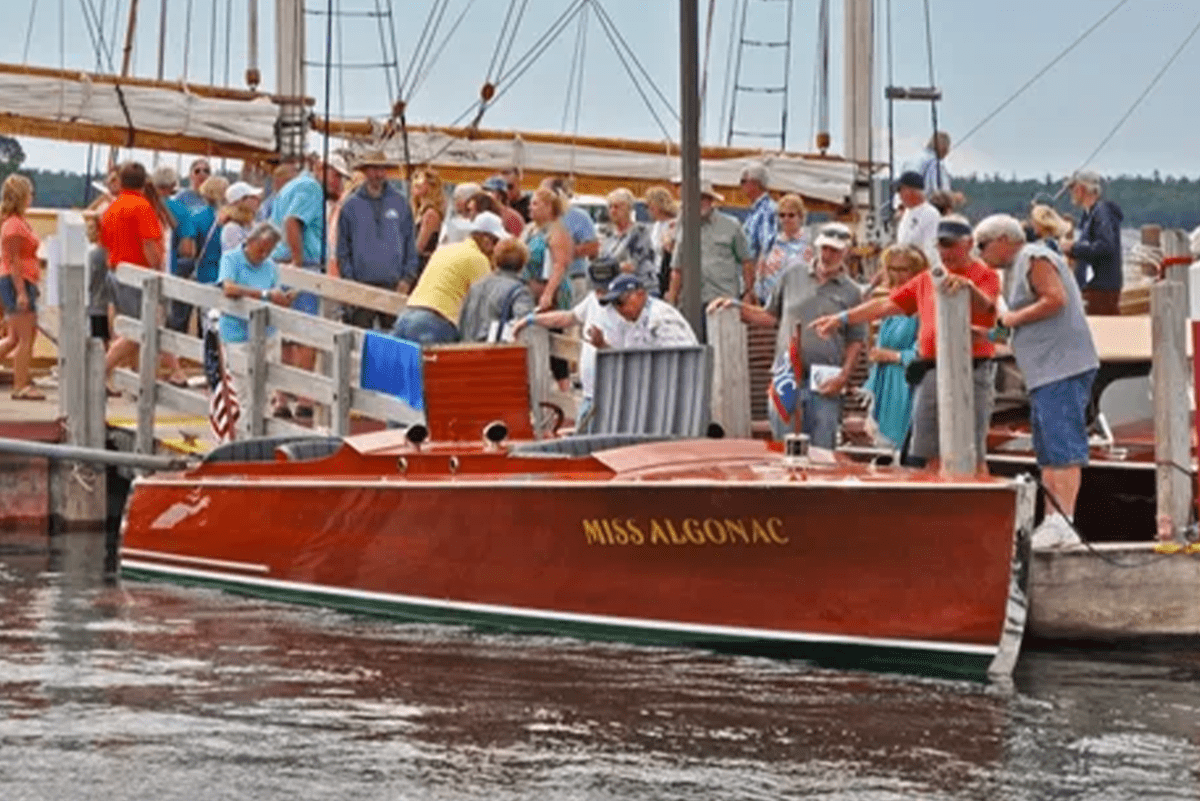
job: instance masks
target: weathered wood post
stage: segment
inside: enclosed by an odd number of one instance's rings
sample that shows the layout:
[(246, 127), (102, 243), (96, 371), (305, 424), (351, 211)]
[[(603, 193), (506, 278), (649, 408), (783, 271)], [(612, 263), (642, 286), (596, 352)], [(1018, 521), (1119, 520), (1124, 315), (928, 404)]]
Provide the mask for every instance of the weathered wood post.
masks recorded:
[(523, 327), (518, 339), (527, 347), (527, 377), (530, 395), (531, 415), (535, 436), (540, 439), (549, 433), (543, 419), (544, 415), (543, 404), (548, 396), (548, 389), (551, 379), (549, 371), (550, 346), (548, 330), (533, 324)]
[(158, 318), (162, 295), (162, 279), (158, 275), (145, 280), (142, 286), (141, 321), (141, 346), (139, 364), (139, 386), (137, 402), (137, 424), (135, 452), (152, 455), (155, 451), (155, 411), (157, 399), (157, 372), (160, 352)]
[(266, 435), (267, 375), (266, 345), (267, 341), (266, 331), (270, 312), (267, 304), (258, 304), (248, 313), (247, 384), (249, 391), (249, 398), (239, 401), (241, 405), (241, 415), (246, 419), (249, 437), (258, 437)]
[[(104, 448), (105, 429), (104, 350), (101, 341), (88, 338), (87, 292), (87, 242), (83, 217), (76, 212), (59, 213), (57, 231), (61, 247), (59, 274), (60, 325), (58, 346), (59, 364), (59, 412), (65, 419), (69, 445)], [(107, 499), (105, 470), (86, 463), (58, 459), (51, 462), (49, 492), (50, 516), (56, 529), (64, 530), (102, 526), (105, 520)]]
[(963, 475), (976, 473), (979, 458), (976, 449), (970, 318), (970, 292), (964, 288), (950, 294), (943, 289), (947, 271), (939, 265), (933, 272), (936, 289), (936, 377), (940, 463), (942, 473)]
[(352, 353), (355, 336), (353, 330), (345, 330), (334, 335), (331, 362), (331, 372), (334, 390), (331, 411), (331, 430), (335, 436), (347, 436), (350, 432), (352, 372)]
[(1190, 244), (1188, 234), (1180, 229), (1166, 229), (1161, 233), (1163, 260), (1163, 269), (1162, 276), (1164, 280), (1180, 282), (1184, 287), (1184, 296), (1186, 300), (1190, 295), (1190, 285), (1189, 270), (1191, 262)]
[(747, 438), (751, 436), (751, 398), (747, 330), (740, 318), (740, 309), (733, 305), (707, 314), (708, 341), (712, 349), (711, 414), (712, 421), (720, 424), (728, 437)]
[(1157, 518), (1160, 532), (1169, 530), (1171, 538), (1180, 538), (1188, 521), (1191, 501), (1190, 444), (1191, 439), (1186, 372), (1186, 331), (1187, 309), (1184, 286), (1180, 282), (1163, 280), (1155, 284), (1151, 291), (1152, 365), (1156, 475)]

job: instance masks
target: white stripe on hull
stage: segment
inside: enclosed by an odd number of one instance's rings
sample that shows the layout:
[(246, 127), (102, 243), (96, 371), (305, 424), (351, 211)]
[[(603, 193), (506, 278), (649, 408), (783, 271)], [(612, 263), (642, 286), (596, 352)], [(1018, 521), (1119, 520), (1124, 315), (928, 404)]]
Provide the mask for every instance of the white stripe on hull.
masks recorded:
[(566, 612), (384, 593), (198, 570), (125, 558), (132, 550), (123, 548), (121, 562), (122, 568), (179, 577), (189, 577), (211, 581), (280, 589), (315, 595), (340, 596), (376, 602), (386, 602), (469, 613), (564, 621), (570, 623), (692, 633), (719, 637), (853, 645), (874, 647), (946, 652), (992, 657), (998, 652), (998, 646), (968, 644), (952, 642), (882, 638), (689, 623), (640, 618)]

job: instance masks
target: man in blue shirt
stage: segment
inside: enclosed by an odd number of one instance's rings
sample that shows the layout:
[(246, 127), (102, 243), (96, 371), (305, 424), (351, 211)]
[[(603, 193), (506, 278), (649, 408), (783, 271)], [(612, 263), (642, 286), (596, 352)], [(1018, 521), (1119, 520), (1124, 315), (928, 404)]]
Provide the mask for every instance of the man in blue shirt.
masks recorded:
[(189, 170), (189, 178), (190, 184), (175, 194), (174, 198), (193, 210), (203, 207), (206, 203), (199, 191), (200, 186), (211, 176), (212, 172), (209, 160), (200, 158), (193, 161)]
[[(168, 165), (162, 165), (154, 170), (152, 181), (175, 221), (171, 233), (169, 250), (167, 256), (170, 275), (192, 278), (194, 273), (196, 248), (193, 212), (182, 200), (172, 194), (178, 186), (178, 173)], [(173, 299), (168, 306), (166, 325), (171, 331), (187, 333), (193, 306)], [(187, 379), (176, 356), (168, 353), (163, 356), (170, 370), (168, 381), (177, 386), (185, 386)]]
[(765, 164), (756, 162), (749, 165), (742, 171), (740, 179), (741, 189), (751, 204), (751, 210), (743, 225), (749, 246), (751, 260), (756, 264), (773, 246), (778, 230), (778, 206), (768, 193), (769, 174)]
[[(341, 277), (379, 288), (404, 293), (408, 292), (418, 273), (418, 264), (414, 236), (414, 224), (408, 200), (388, 182), (388, 169), (397, 166), (380, 151), (370, 151), (355, 165), (366, 176), (363, 185), (345, 200), (338, 215), (337, 256)], [(395, 323), (395, 316), (369, 308), (351, 307), (347, 309), (347, 322), (362, 328), (373, 328), (377, 320), (382, 331), (390, 331)]]

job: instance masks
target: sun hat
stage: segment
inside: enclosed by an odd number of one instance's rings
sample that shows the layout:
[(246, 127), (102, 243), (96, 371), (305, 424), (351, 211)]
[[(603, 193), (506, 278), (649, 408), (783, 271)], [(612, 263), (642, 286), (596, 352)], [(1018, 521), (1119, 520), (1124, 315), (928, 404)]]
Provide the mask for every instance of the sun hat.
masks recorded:
[(372, 166), (377, 167), (391, 168), (398, 166), (398, 163), (388, 158), (384, 151), (380, 149), (373, 149), (365, 151), (356, 158), (354, 163), (355, 169), (361, 169)]
[(714, 190), (713, 182), (709, 179), (703, 179), (700, 183), (700, 195), (709, 197), (719, 202), (723, 202), (726, 198)]
[(225, 195), (225, 201), (229, 204), (235, 204), (247, 197), (261, 197), (263, 190), (243, 181), (238, 181), (229, 186), (226, 190)]

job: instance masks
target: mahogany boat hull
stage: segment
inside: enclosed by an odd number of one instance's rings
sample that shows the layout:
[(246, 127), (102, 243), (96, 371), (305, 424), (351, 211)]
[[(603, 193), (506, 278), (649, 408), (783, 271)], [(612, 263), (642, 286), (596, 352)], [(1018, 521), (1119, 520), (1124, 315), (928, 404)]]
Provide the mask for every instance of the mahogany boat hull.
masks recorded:
[(996, 481), (944, 482), (790, 474), (771, 464), (758, 480), (733, 481), (695, 476), (666, 479), (529, 474), (483, 478), (229, 473), (209, 476), (161, 475), (136, 481), (125, 516), (121, 554), (122, 575), (208, 585), (261, 596), (423, 621), (451, 622), (812, 658), (882, 668), (983, 676), (998, 660), (1010, 666), (1016, 651), (1002, 654), (1002, 640), (1021, 637), (1024, 569), (1014, 567), (1022, 521), (1021, 485)]

